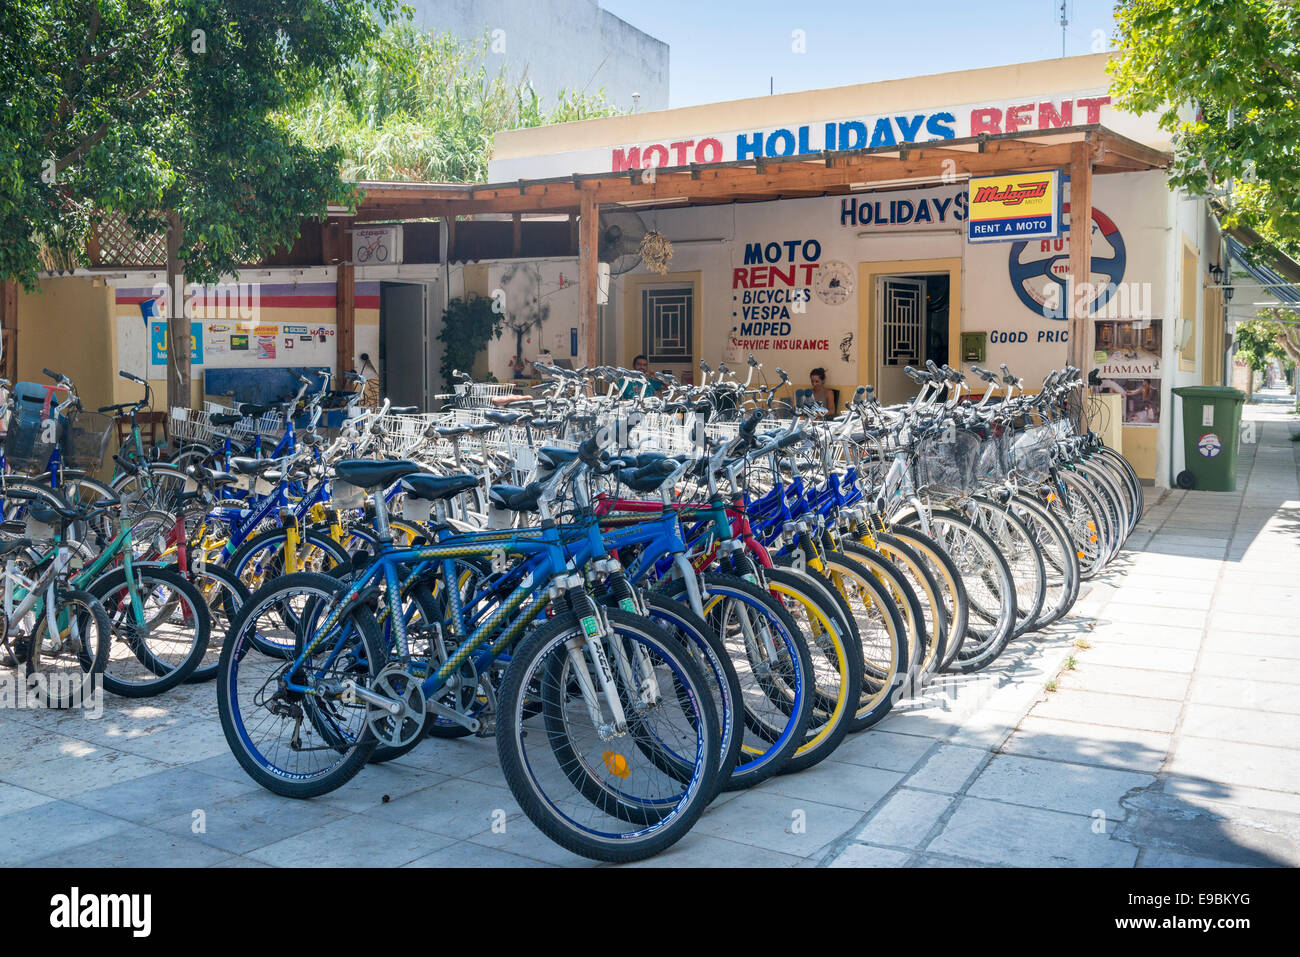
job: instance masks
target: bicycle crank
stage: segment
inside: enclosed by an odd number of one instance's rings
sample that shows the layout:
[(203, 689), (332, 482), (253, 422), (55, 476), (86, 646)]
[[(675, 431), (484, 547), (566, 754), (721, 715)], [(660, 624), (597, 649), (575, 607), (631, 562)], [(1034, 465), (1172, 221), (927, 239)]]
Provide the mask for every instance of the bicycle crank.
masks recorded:
[(357, 696), (367, 701), (366, 722), (381, 744), (396, 747), (406, 746), (424, 735), (426, 719), (426, 699), (419, 680), (404, 670), (400, 665), (390, 664), (382, 668), (363, 697), (360, 687), (356, 689)]

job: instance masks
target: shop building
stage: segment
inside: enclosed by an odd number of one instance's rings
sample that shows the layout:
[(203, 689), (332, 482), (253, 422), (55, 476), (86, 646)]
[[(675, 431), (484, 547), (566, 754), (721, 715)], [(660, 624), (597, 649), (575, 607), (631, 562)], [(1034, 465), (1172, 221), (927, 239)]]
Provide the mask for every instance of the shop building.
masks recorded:
[[(1183, 468), (1175, 386), (1225, 381), (1224, 239), (1206, 201), (1168, 189), (1169, 142), (1150, 116), (1125, 115), (1111, 103), (1103, 54), (510, 131), (497, 137), (489, 185), (368, 184), (357, 214), (306, 225), (298, 245), (279, 260), (242, 271), (238, 281), (258, 287), (258, 321), (224, 322), (206, 301), (196, 319), (195, 399), (221, 393), (220, 385), (278, 367), (361, 368), (363, 352), (395, 401), (431, 405), (443, 387), (438, 371), (442, 310), (448, 299), (472, 293), (497, 298), (518, 332), (492, 342), (475, 371), (507, 379), (520, 342), (524, 358), (629, 365), (635, 354), (689, 382), (701, 362), (739, 364), (752, 352), (772, 380), (779, 366), (802, 388), (817, 367), (842, 397), (868, 382), (889, 402), (912, 394), (902, 369), (931, 359), (957, 366), (1006, 364), (1030, 386), (1069, 361), (1097, 374), (1111, 393), (1105, 426), (1143, 476), (1165, 486)], [(1042, 174), (1056, 175), (1062, 230), (1048, 238), (972, 237), (972, 179), (1012, 175), (995, 198)], [(160, 278), (157, 270), (112, 270), (106, 265), (88, 275), (46, 283), (95, 282), (113, 320), (100, 336), (115, 363), (148, 362), (150, 379), (164, 378), (136, 304)], [(28, 296), (19, 305), (19, 361), (25, 377), (42, 351), (50, 309)], [(673, 245), (665, 274), (637, 261), (636, 239), (654, 229)], [(1089, 231), (1076, 234), (1074, 211), (1088, 208)], [(43, 312), (40, 322), (24, 322), (23, 309)]]

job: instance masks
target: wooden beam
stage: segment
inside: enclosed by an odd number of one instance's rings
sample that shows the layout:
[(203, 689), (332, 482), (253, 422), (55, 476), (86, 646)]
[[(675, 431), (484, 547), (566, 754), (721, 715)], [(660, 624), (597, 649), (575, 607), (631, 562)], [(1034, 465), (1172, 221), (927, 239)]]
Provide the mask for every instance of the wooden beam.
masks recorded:
[(1071, 193), (1069, 243), (1070, 282), (1067, 291), (1067, 316), (1069, 336), (1068, 362), (1087, 373), (1092, 350), (1093, 324), (1090, 316), (1085, 313), (1084, 305), (1096, 298), (1091, 292), (1092, 163), (1090, 143), (1077, 143), (1072, 145), (1073, 157), (1069, 167)]
[(12, 381), (17, 381), (17, 329), (18, 325), (17, 310), (18, 284), (16, 280), (0, 281), (0, 346), (3, 350), (3, 356), (0, 360), (0, 374)]
[(355, 350), (355, 266), (350, 263), (339, 264), (336, 287), (336, 367), (335, 388), (342, 390), (351, 388), (344, 378), (345, 373), (353, 371)]
[(592, 367), (597, 363), (597, 341), (599, 330), (597, 295), (598, 278), (599, 204), (595, 191), (583, 191), (580, 210), (579, 229), (579, 304), (578, 331), (580, 347), (578, 357), (583, 366)]

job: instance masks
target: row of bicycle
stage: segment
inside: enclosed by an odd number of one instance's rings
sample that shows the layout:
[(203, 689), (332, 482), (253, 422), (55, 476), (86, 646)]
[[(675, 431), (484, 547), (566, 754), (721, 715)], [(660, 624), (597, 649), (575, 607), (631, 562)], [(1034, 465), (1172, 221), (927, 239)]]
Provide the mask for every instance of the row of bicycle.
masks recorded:
[[(391, 412), (351, 417), (332, 439), (321, 436), (311, 415), (303, 432), (279, 437), (276, 458), (244, 457), (231, 435), (185, 465), (121, 455), (116, 479), (91, 495), (64, 469), (6, 482), (6, 517), (51, 529), (4, 546), (27, 595), (57, 596), (67, 615), (40, 628), (41, 609), (16, 607), (8, 622), (33, 622), (23, 657), (63, 661), (92, 680), (98, 670), (132, 694), (216, 675), (220, 716), (233, 752), (250, 775), (276, 793), (305, 798), (337, 788), (370, 762), (397, 758), (426, 739), (495, 734), (505, 776), (522, 808), (545, 833), (573, 851), (609, 861), (646, 857), (681, 838), (715, 794), (819, 763), (851, 732), (872, 726), (940, 669), (974, 671), (991, 664), (1012, 639), (1069, 613), (1081, 580), (1099, 572), (1141, 516), (1141, 488), (1128, 465), (1079, 426), (1080, 381), (1074, 370), (1050, 377), (1035, 397), (989, 372), (980, 402), (961, 402), (965, 378), (952, 370), (911, 371), (921, 390), (906, 407), (882, 408), (864, 387), (835, 420), (807, 407), (790, 420), (765, 415), (782, 385), (752, 387), (725, 374), (628, 400), (626, 370), (558, 370), (539, 396), (498, 410), (479, 400), (489, 390), (466, 384), (459, 410), (420, 423), (408, 460), (369, 458), (396, 429)], [(121, 576), (120, 588), (67, 603), (80, 581), (60, 554), (83, 553), (81, 567)]]

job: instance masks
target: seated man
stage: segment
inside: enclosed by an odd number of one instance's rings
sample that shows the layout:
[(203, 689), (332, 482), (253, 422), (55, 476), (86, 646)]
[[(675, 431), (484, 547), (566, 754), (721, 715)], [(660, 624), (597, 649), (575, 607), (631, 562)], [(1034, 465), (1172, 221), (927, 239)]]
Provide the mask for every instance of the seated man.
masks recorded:
[(646, 383), (633, 379), (624, 379), (619, 395), (620, 398), (627, 399), (636, 398), (644, 395), (648, 397), (654, 395), (664, 387), (664, 383), (649, 372), (648, 357), (642, 353), (634, 357), (633, 364), (634, 371), (641, 373), (647, 377)]

